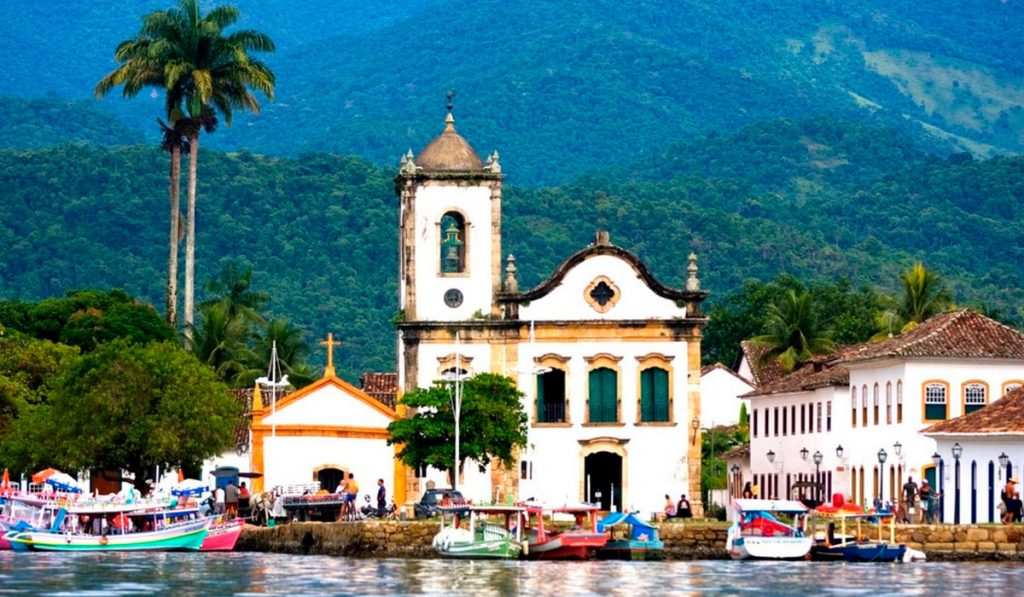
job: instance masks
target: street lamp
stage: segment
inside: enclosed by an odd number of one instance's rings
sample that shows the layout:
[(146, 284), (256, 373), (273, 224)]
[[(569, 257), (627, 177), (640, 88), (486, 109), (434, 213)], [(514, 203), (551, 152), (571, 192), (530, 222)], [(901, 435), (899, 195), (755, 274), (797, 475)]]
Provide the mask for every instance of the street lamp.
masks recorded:
[(1001, 479), (1002, 473), (1006, 468), (1009, 462), (1009, 458), (1004, 452), (999, 455), (998, 460), (1000, 468), (999, 474), (999, 478)]
[(691, 423), (691, 427), (693, 431), (692, 437), (690, 442), (695, 445), (698, 434), (700, 427), (700, 421), (698, 417), (694, 417)]
[(902, 445), (901, 443), (897, 441), (893, 446), (894, 448), (894, 452), (897, 457), (901, 456)]
[(822, 501), (821, 492), (821, 482), (819, 469), (823, 459), (823, 456), (821, 452), (816, 450), (813, 455), (813, 459), (816, 469), (815, 484), (816, 482), (816, 501)]
[(806, 461), (809, 453), (809, 450), (805, 447), (804, 447), (800, 450), (801, 458), (805, 461)]
[(730, 495), (733, 497), (738, 497), (736, 494), (738, 493), (739, 483), (738, 474), (740, 470), (740, 466), (733, 464), (730, 469), (730, 471), (732, 474), (730, 478), (730, 483), (732, 487), (732, 491)]
[(842, 445), (837, 445), (836, 449), (835, 450), (837, 458), (838, 459), (842, 459), (842, 458), (844, 451)]
[(771, 450), (770, 450), (766, 453), (766, 457), (769, 464), (770, 464), (774, 463), (775, 457), (775, 452)]
[(457, 489), (459, 473), (460, 453), (460, 420), (462, 400), (462, 380), (465, 376), (461, 366), (460, 337), (459, 332), (455, 332), (456, 362), (455, 369), (445, 374), (445, 379), (454, 382), (454, 393), (449, 390), (452, 401), (452, 405), (455, 428), (455, 441), (454, 445), (455, 455), (455, 462), (452, 480), (452, 490)]
[(955, 443), (951, 450), (955, 461), (954, 482), (955, 495), (954, 496), (954, 524), (960, 524), (960, 495), (961, 491), (960, 468), (960, 460), (963, 450), (959, 443)]
[(938, 491), (938, 499), (936, 504), (936, 508), (939, 516), (939, 522), (944, 522), (944, 496), (942, 495), (943, 489), (943, 474), (942, 465), (943, 463), (941, 455), (936, 452), (934, 452), (931, 458), (934, 464), (938, 488), (933, 488)]
[(880, 449), (877, 455), (879, 464), (879, 510), (884, 509), (884, 493), (883, 489), (884, 485), (884, 464), (887, 459), (887, 453), (884, 449)]

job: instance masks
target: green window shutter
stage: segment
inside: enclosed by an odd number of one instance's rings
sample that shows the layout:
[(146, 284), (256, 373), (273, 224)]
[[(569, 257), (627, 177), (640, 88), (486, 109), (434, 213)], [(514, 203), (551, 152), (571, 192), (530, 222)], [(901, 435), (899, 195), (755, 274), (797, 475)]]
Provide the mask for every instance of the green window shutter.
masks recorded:
[(615, 372), (609, 369), (604, 369), (604, 389), (603, 393), (604, 409), (604, 422), (613, 422), (617, 421), (617, 376)]
[(589, 418), (590, 422), (601, 422), (601, 404), (602, 388), (600, 370), (596, 369), (589, 372)]
[(652, 421), (665, 422), (669, 421), (669, 407), (668, 373), (665, 369), (656, 368), (650, 370), (652, 374), (653, 384), (653, 392)]
[(646, 422), (651, 421), (654, 414), (654, 379), (652, 373), (653, 369), (648, 369), (641, 372), (641, 399), (640, 403), (641, 415), (641, 421)]
[(536, 385), (537, 397), (536, 401), (537, 415), (537, 421), (542, 422), (548, 422), (546, 413), (544, 395), (544, 376), (539, 374), (536, 378)]

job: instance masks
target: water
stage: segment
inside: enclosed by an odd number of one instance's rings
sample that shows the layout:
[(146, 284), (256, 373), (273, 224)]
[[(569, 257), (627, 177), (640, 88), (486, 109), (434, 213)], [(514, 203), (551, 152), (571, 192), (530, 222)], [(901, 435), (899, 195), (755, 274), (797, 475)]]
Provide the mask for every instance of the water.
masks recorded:
[(0, 552), (0, 594), (64, 596), (181, 594), (188, 595), (392, 595), (415, 594), (452, 595), (665, 595), (669, 594), (764, 595), (919, 595), (1016, 593), (1024, 580), (1024, 566), (1004, 563), (851, 564), (798, 562), (792, 563), (711, 561), (683, 562), (482, 562), (434, 560), (363, 559), (247, 553), (61, 554)]

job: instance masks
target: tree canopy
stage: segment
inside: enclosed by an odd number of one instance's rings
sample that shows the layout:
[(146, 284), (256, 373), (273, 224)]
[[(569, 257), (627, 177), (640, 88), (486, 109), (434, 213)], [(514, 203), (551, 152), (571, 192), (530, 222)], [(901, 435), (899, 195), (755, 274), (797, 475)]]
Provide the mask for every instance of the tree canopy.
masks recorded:
[(47, 401), (16, 421), (12, 434), (4, 439), (5, 460), (13, 469), (28, 470), (40, 466), (57, 466), (73, 470), (92, 469), (127, 470), (133, 473), (136, 487), (143, 488), (146, 478), (156, 466), (196, 466), (204, 459), (219, 453), (232, 445), (234, 428), (238, 424), (242, 406), (210, 370), (177, 345), (167, 342), (133, 345), (120, 339), (102, 344), (62, 371)]
[[(527, 440), (528, 418), (521, 405), (522, 395), (511, 378), (489, 373), (480, 373), (463, 382), (460, 424), (460, 473), (467, 460), (475, 461), (482, 470), (495, 459), (513, 467), (516, 450), (525, 446)], [(416, 411), (413, 416), (399, 419), (389, 424), (389, 444), (400, 444), (398, 458), (408, 466), (416, 468), (426, 465), (452, 473), (454, 458), (455, 423), (453, 411), (452, 383), (439, 382), (430, 388), (419, 388), (403, 395), (399, 403)]]

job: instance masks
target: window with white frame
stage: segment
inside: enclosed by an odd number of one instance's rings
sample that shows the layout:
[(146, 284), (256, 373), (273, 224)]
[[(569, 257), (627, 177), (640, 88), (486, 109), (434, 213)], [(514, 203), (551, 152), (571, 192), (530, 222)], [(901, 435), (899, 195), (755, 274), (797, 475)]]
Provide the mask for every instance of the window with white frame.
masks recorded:
[(879, 401), (879, 384), (875, 383), (873, 387), (873, 421), (874, 425), (878, 425), (880, 420), (879, 417), (880, 410)]
[(1008, 383), (1004, 388), (1004, 395), (1007, 395), (1016, 390), (1022, 387), (1022, 384), (1018, 383)]
[(867, 384), (863, 385), (861, 390), (862, 408), (862, 425), (866, 427), (868, 424), (868, 405), (869, 397)]
[(855, 386), (851, 388), (851, 424), (853, 428), (857, 427), (857, 389)]
[(898, 379), (897, 385), (896, 410), (896, 414), (897, 424), (902, 423), (903, 415), (903, 402), (902, 381)]
[(831, 433), (832, 427), (832, 402), (827, 400), (826, 405), (826, 431)]
[(941, 383), (928, 383), (925, 387), (925, 420), (945, 420), (947, 417), (947, 390), (945, 385)]
[(965, 386), (964, 391), (964, 415), (978, 410), (982, 408), (986, 405), (987, 394), (985, 385), (980, 383), (970, 383)]
[(887, 382), (886, 387), (886, 424), (892, 424), (892, 386), (891, 382)]
[(823, 412), (822, 403), (818, 401), (816, 411), (816, 431), (820, 434), (822, 431), (822, 426)]

